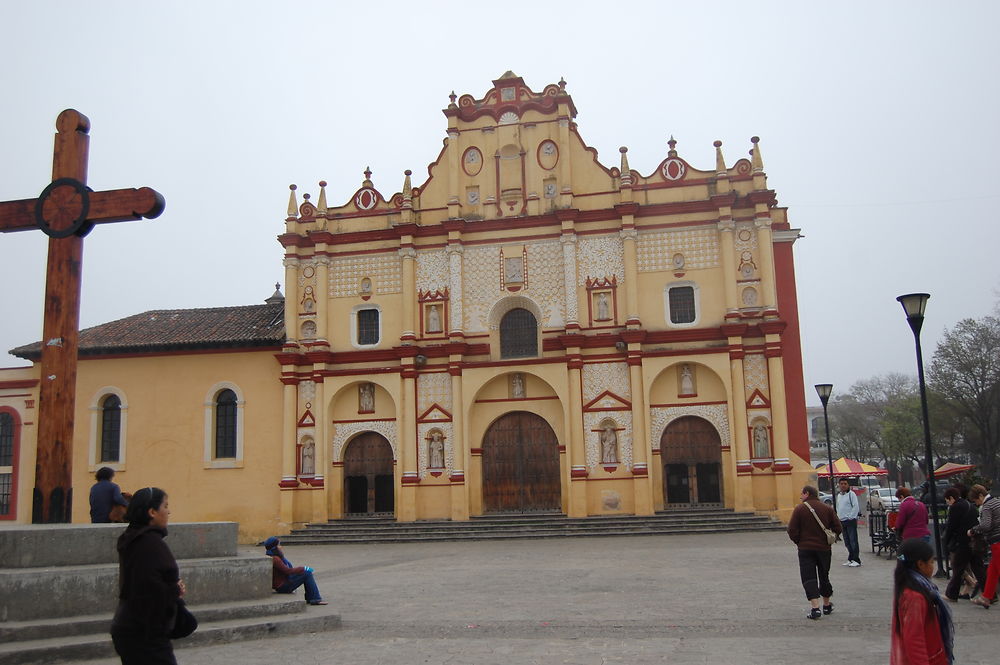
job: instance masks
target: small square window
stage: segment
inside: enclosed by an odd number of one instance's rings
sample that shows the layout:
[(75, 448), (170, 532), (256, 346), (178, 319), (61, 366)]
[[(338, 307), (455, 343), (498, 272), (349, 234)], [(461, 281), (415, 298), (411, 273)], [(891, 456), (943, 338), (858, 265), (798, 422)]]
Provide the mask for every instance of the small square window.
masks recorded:
[(680, 286), (670, 288), (668, 296), (670, 322), (674, 324), (685, 324), (694, 322), (696, 319), (696, 313), (694, 288), (690, 286)]

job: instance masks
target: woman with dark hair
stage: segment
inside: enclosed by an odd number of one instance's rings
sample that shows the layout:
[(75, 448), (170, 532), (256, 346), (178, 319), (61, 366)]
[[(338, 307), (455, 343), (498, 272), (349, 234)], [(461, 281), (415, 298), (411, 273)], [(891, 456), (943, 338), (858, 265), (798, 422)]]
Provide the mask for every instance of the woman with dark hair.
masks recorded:
[(147, 487), (133, 494), (126, 516), (128, 526), (118, 540), (117, 546), (120, 562), (119, 585), (119, 602), (111, 627), (111, 633), (116, 651), (120, 657), (123, 665), (176, 665), (170, 638), (176, 618), (179, 599), (183, 597), (185, 588), (172, 553), (164, 541), (170, 513), (166, 494), (161, 488)]
[(111, 511), (114, 506), (120, 506), (127, 507), (128, 503), (117, 484), (111, 481), (116, 472), (111, 468), (104, 466), (97, 471), (95, 477), (97, 482), (90, 489), (90, 514), (92, 523), (111, 523)]
[(953, 647), (953, 623), (950, 609), (942, 599), (935, 584), (930, 580), (935, 568), (933, 547), (922, 539), (907, 539), (899, 546), (894, 577), (894, 592), (891, 639), (890, 665), (949, 665), (954, 662)]

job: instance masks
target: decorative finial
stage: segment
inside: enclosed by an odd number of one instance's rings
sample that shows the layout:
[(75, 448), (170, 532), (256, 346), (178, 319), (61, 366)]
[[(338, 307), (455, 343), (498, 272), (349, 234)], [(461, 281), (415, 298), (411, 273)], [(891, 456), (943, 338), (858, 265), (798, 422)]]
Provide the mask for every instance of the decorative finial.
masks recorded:
[(407, 209), (412, 209), (412, 190), (411, 177), (412, 171), (408, 169), (404, 171), (404, 179), (402, 195), (402, 208)]
[(325, 213), (327, 210), (327, 201), (325, 189), (327, 182), (323, 180), (319, 181), (320, 190), (319, 201), (318, 199), (317, 209), (319, 213)]
[(372, 174), (370, 167), (366, 166), (366, 168), (364, 171), (365, 178), (362, 185), (365, 187), (372, 187), (372, 183), (370, 179)]
[(560, 88), (560, 89), (565, 90), (567, 83), (563, 77), (560, 77), (558, 84)]
[(298, 206), (295, 192), (298, 187), (294, 184), (289, 185), (290, 193), (287, 214), (289, 219), (295, 219), (298, 215)]
[(763, 172), (763, 166), (762, 157), (759, 146), (759, 137), (754, 136), (750, 139), (753, 146), (750, 152), (752, 156), (753, 173)]
[(275, 289), (278, 290), (280, 289), (280, 282), (276, 282), (275, 285)]
[(721, 140), (716, 140), (713, 144), (716, 150), (716, 168), (717, 174), (722, 175), (726, 174), (726, 167), (723, 154), (721, 150), (722, 142)]
[(630, 187), (632, 183), (631, 171), (628, 162), (627, 155), (628, 147), (623, 146), (618, 149), (621, 154), (621, 163), (620, 167), (621, 175), (621, 183), (622, 187)]
[(454, 90), (452, 90), (449, 96), (450, 101), (453, 105), (454, 104), (457, 98), (457, 96)]
[(304, 193), (303, 196), (304, 200), (307, 202), (310, 200), (311, 196), (309, 193)]
[(677, 142), (672, 134), (667, 142), (669, 147), (668, 152), (668, 157), (677, 157), (677, 152), (675, 148)]

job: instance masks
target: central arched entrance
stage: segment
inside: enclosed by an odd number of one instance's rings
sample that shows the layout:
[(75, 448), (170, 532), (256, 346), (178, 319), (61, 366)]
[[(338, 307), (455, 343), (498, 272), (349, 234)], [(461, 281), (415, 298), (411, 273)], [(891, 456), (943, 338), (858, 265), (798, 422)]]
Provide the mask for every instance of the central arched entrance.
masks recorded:
[(695, 505), (721, 505), (721, 440), (716, 428), (709, 422), (697, 416), (684, 416), (673, 421), (665, 428), (660, 444), (663, 469), (665, 506), (672, 507)]
[(484, 436), (482, 450), (483, 486), (483, 505), (485, 513), (516, 513), (560, 511), (562, 507), (558, 443), (555, 433), (545, 420), (537, 415), (521, 411), (505, 414), (492, 423)]
[(377, 432), (366, 432), (351, 440), (344, 453), (344, 488), (345, 514), (350, 517), (373, 516), (390, 516), (394, 514), (394, 492), (393, 457), (392, 449), (388, 441)]

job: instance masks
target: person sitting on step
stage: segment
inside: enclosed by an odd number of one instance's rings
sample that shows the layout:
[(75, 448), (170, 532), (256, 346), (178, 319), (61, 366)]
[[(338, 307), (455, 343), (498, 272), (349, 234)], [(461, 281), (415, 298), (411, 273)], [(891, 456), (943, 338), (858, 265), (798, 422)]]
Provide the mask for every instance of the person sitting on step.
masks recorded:
[(280, 541), (277, 537), (273, 536), (257, 544), (266, 548), (266, 555), (272, 558), (272, 586), (275, 592), (290, 594), (300, 586), (304, 585), (306, 602), (311, 605), (324, 605), (328, 604), (322, 597), (313, 576), (314, 570), (308, 566), (294, 566), (285, 556), (283, 550), (280, 546)]

